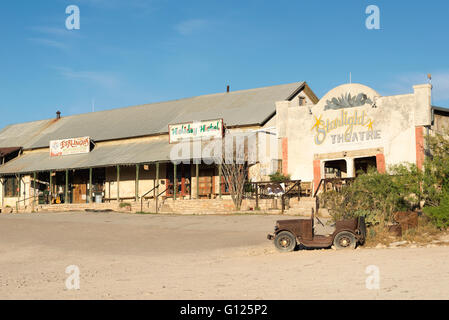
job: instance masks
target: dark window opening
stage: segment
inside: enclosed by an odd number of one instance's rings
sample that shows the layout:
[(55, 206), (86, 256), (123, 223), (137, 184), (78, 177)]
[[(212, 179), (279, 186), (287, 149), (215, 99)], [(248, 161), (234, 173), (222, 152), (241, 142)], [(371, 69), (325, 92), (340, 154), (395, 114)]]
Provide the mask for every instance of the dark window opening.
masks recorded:
[(343, 178), (347, 177), (347, 165), (345, 160), (334, 160), (332, 161), (327, 161), (325, 162), (324, 171), (325, 178)]
[(361, 158), (354, 159), (354, 167), (356, 176), (363, 174), (368, 172), (369, 168), (373, 168), (377, 169), (377, 163), (376, 158), (374, 155), (373, 157), (369, 157)]
[(18, 197), (19, 195), (19, 183), (17, 178), (15, 177), (7, 177), (5, 180), (4, 184), (5, 192), (5, 197)]

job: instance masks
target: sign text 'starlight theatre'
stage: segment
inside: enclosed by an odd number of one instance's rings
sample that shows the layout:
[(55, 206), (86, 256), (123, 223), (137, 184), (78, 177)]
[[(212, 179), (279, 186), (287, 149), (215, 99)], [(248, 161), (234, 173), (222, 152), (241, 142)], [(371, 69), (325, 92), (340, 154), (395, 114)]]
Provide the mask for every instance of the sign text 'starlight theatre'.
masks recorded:
[[(315, 123), (312, 128), (316, 133), (314, 139), (315, 145), (322, 145), (329, 136), (332, 144), (348, 143), (350, 142), (354, 143), (381, 139), (380, 130), (374, 130), (374, 120), (368, 117), (366, 111), (355, 111), (351, 112), (342, 110), (339, 116), (335, 118), (327, 119), (323, 120), (321, 115), (318, 117), (315, 116)], [(346, 129), (342, 132), (336, 132), (341, 128)], [(355, 131), (356, 127), (360, 130)]]
[(90, 153), (90, 144), (91, 142), (90, 137), (81, 137), (79, 138), (73, 138), (69, 139), (57, 140), (50, 141), (50, 156), (53, 157), (69, 155), (86, 153)]
[(174, 143), (186, 140), (190, 140), (204, 138), (223, 138), (223, 119), (215, 120), (192, 122), (186, 123), (169, 125), (169, 139), (170, 143)]

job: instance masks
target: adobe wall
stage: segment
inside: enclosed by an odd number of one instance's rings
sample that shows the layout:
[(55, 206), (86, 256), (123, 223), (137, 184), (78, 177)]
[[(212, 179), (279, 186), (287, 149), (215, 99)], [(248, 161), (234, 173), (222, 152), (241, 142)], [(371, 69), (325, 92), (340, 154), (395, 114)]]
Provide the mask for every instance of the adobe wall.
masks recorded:
[[(288, 102), (277, 102), (277, 127), (278, 137), (283, 146), (280, 151), (288, 165), (288, 171), (294, 179), (319, 182), (316, 176), (323, 177), (325, 160), (336, 160), (341, 159), (347, 161), (348, 167), (348, 176), (354, 176), (353, 159), (360, 157), (375, 156), (378, 162), (378, 166), (383, 164), (387, 168), (392, 165), (406, 162), (417, 163), (417, 158), (421, 151), (417, 149), (420, 143), (418, 135), (424, 127), (431, 125), (430, 85), (420, 85), (414, 87), (414, 93), (410, 94), (391, 96), (381, 96), (374, 90), (366, 86), (358, 84), (346, 84), (333, 89), (322, 98), (316, 105), (298, 106)], [(354, 106), (344, 107), (346, 100), (351, 100)], [(366, 97), (358, 96), (363, 93)]]

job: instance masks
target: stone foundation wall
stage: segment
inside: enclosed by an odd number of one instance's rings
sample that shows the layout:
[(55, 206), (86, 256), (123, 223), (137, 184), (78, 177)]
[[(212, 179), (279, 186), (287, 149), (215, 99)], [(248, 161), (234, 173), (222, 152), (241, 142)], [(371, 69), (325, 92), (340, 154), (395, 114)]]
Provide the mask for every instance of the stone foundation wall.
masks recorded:
[[(227, 198), (223, 199), (199, 199), (183, 200), (181, 199), (175, 200), (171, 199), (158, 199), (158, 213), (175, 214), (231, 214), (236, 212), (232, 199)], [(58, 212), (81, 211), (91, 210), (106, 211), (112, 211), (134, 213), (142, 211), (149, 213), (156, 213), (156, 202), (153, 200), (148, 200), (141, 203), (133, 201), (119, 203), (115, 201), (108, 203), (76, 204), (39, 205), (34, 207), (28, 206), (23, 206), (19, 207), (19, 212)], [(244, 199), (241, 208), (238, 212), (255, 212), (277, 214), (281, 214), (281, 199), (259, 199), (257, 209), (255, 199)], [(296, 200), (291, 200), (290, 207), (287, 206), (285, 213), (294, 215), (298, 214), (309, 213), (312, 202), (304, 200), (299, 206)], [(3, 213), (10, 213), (9, 210), (2, 210)], [(15, 214), (17, 208), (12, 208)]]

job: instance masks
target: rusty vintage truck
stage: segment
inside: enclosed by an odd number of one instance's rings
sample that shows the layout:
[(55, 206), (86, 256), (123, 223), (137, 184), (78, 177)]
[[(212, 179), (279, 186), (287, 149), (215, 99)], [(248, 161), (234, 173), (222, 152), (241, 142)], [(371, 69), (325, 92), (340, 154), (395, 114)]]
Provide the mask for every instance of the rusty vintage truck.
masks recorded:
[(294, 250), (299, 245), (309, 248), (328, 248), (334, 245), (336, 249), (355, 249), (357, 245), (363, 245), (366, 237), (366, 226), (364, 217), (360, 217), (356, 218), (338, 221), (333, 225), (334, 229), (332, 233), (325, 235), (321, 235), (315, 234), (314, 225), (315, 218), (324, 228), (324, 225), (319, 218), (312, 213), (311, 219), (302, 219), (280, 220), (276, 222), (274, 233), (268, 234), (267, 238), (274, 241), (274, 244), (278, 251), (283, 252), (289, 252)]

